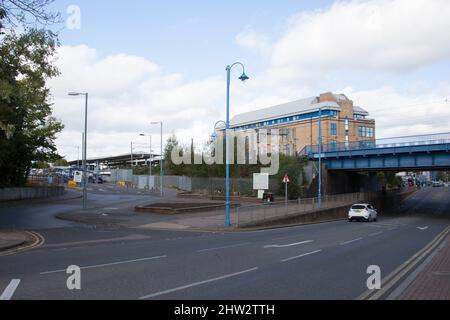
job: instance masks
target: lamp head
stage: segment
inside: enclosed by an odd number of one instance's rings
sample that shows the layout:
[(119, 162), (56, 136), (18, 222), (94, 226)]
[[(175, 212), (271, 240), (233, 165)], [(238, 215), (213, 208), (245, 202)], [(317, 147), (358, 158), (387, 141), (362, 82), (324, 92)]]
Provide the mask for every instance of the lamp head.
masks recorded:
[(249, 80), (249, 78), (245, 73), (244, 71), (243, 73), (239, 78), (242, 82), (246, 82), (244, 81)]
[(71, 96), (79, 96), (80, 94), (81, 93), (73, 92), (69, 92), (68, 95)]

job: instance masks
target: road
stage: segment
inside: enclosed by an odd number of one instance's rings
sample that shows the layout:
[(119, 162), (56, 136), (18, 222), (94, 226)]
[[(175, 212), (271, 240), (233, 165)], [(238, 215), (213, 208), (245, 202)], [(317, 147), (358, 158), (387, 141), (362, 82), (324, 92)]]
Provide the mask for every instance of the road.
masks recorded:
[[(368, 265), (379, 265), (383, 278), (422, 248), (450, 224), (450, 188), (425, 188), (408, 198), (399, 209), (389, 213), (381, 213), (377, 223), (361, 223), (341, 221), (268, 230), (229, 233), (97, 228), (64, 222), (52, 222), (51, 227), (43, 228), (41, 223), (36, 222), (39, 231), (47, 240), (42, 247), (18, 254), (0, 257), (0, 293), (15, 279), (21, 279), (11, 299), (354, 299), (367, 290), (366, 281), (369, 276), (366, 272)], [(71, 265), (81, 266), (81, 290), (68, 290), (66, 268)], [(69, 200), (69, 204), (59, 203), (47, 217), (49, 223), (54, 212), (60, 210), (58, 206), (70, 206), (74, 204)], [(98, 195), (105, 204), (110, 194)], [(134, 194), (123, 200), (129, 200), (140, 195)], [(19, 221), (22, 213), (17, 212)]]

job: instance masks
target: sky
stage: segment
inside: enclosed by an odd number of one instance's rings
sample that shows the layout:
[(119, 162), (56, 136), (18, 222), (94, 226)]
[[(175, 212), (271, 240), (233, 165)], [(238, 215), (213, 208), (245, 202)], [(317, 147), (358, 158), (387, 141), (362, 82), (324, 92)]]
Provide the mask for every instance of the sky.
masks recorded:
[(377, 138), (445, 132), (450, 131), (450, 88), (450, 43), (447, 39), (450, 28), (450, 0), (300, 1), (289, 0), (273, 1), (177, 1), (135, 0), (127, 2), (99, 0), (93, 1), (57, 0), (53, 9), (60, 11), (66, 22), (52, 27), (59, 32), (61, 45), (55, 62), (62, 75), (49, 81), (54, 103), (54, 115), (64, 123), (66, 129), (58, 136), (57, 145), (60, 153), (70, 160), (77, 159), (83, 128), (83, 101), (81, 97), (68, 97), (68, 91), (89, 92), (88, 157), (129, 153), (132, 141), (137, 151), (146, 151), (149, 147), (147, 137), (139, 137), (140, 133), (153, 134), (153, 150), (159, 151), (159, 127), (149, 123), (162, 120), (164, 124), (164, 140), (174, 133), (183, 144), (192, 140), (200, 147), (211, 135), (216, 121), (225, 119), (226, 66), (236, 61), (243, 62), (250, 80), (244, 83), (237, 80), (242, 70), (233, 70), (231, 90), (231, 115), (262, 108), (331, 91), (346, 94), (355, 104), (366, 109), (376, 121)]

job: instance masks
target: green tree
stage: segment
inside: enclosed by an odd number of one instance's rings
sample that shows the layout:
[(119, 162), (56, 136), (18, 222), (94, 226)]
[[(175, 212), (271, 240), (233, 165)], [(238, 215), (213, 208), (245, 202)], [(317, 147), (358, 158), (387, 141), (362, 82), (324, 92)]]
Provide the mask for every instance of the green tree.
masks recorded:
[(62, 158), (57, 160), (53, 163), (53, 166), (61, 167), (65, 167), (69, 166), (69, 162), (66, 159)]
[(277, 194), (284, 196), (285, 192), (285, 184), (282, 182), (285, 174), (289, 175), (290, 182), (288, 185), (288, 199), (298, 199), (301, 195), (301, 187), (303, 180), (303, 172), (304, 160), (297, 157), (288, 156), (280, 155), (280, 168), (277, 175), (275, 177), (278, 182)]
[(51, 99), (49, 90), (46, 86), (47, 80), (58, 75), (58, 71), (52, 62), (57, 46), (57, 36), (51, 31), (32, 29), (27, 29), (19, 35), (9, 32), (4, 35), (0, 44), (0, 175), (0, 186), (19, 186), (25, 183), (33, 163), (38, 161), (45, 162), (53, 162), (61, 157), (57, 154), (55, 143), (56, 135), (63, 129), (63, 125), (52, 116)]
[(450, 176), (449, 172), (444, 171), (440, 171), (438, 172), (436, 177), (438, 181), (448, 182), (450, 177)]
[(0, 18), (4, 22), (0, 21), (0, 30), (3, 23), (3, 26), (7, 25), (13, 28), (19, 25), (25, 26), (38, 24), (43, 25), (49, 25), (61, 22), (60, 12), (52, 12), (47, 9), (56, 1), (54, 0), (0, 0)]

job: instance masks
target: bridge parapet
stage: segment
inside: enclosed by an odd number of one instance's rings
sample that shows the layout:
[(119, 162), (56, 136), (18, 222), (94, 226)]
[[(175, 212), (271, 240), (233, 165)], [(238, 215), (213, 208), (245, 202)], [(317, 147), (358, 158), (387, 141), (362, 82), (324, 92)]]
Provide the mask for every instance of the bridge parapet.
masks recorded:
[[(346, 142), (330, 144), (323, 144), (321, 149), (322, 157), (332, 157), (376, 154), (391, 153), (431, 152), (436, 151), (446, 150), (447, 152), (450, 144), (450, 132), (448, 133), (444, 133), (424, 135), (408, 136), (361, 141)], [(316, 159), (319, 155), (319, 148), (318, 144), (313, 146), (307, 146), (297, 155), (302, 156), (307, 156), (311, 159)]]

